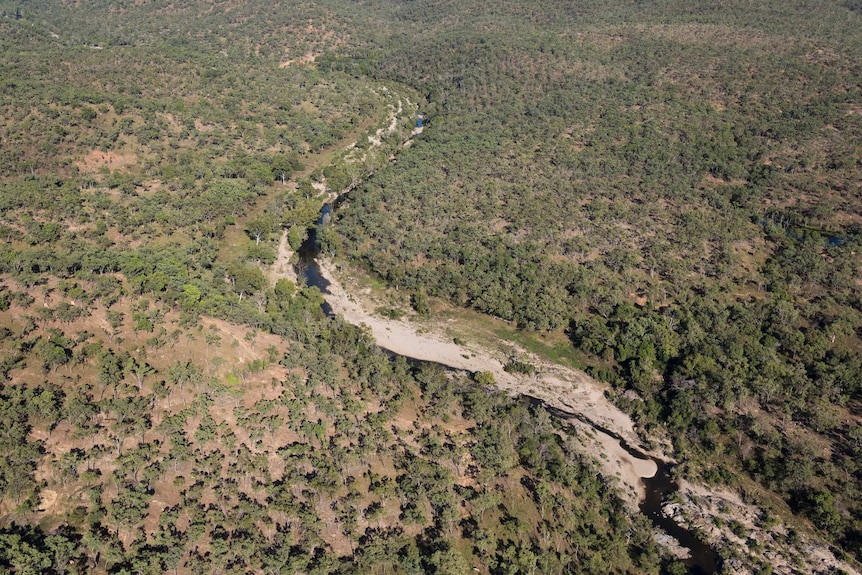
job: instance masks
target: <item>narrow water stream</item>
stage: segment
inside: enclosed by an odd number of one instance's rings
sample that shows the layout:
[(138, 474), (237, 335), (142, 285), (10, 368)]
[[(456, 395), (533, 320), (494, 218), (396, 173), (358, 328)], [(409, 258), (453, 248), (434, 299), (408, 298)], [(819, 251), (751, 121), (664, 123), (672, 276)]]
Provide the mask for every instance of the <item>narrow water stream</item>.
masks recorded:
[(679, 490), (679, 486), (671, 477), (671, 465), (660, 459), (651, 457), (631, 445), (623, 438), (614, 432), (586, 418), (580, 414), (545, 405), (548, 412), (562, 419), (577, 419), (593, 428), (614, 438), (629, 455), (642, 460), (651, 459), (657, 466), (657, 473), (652, 477), (642, 479), (645, 489), (645, 498), (640, 504), (640, 511), (650, 519), (653, 524), (678, 541), (680, 545), (690, 551), (690, 557), (684, 561), (692, 575), (710, 575), (719, 572), (718, 557), (714, 549), (694, 536), (692, 532), (682, 527), (673, 520), (662, 513), (662, 508), (669, 496)]
[[(652, 458), (659, 468), (655, 476), (643, 480), (646, 491), (645, 499), (640, 503), (640, 510), (658, 527), (678, 541), (682, 547), (687, 548), (690, 552), (690, 557), (684, 562), (689, 569), (689, 573), (696, 575), (711, 575), (719, 572), (717, 553), (711, 547), (694, 536), (692, 532), (682, 527), (673, 520), (665, 516), (662, 512), (662, 506), (669, 496), (680, 489), (678, 485), (671, 477), (669, 465), (665, 462)], [(632, 455), (638, 453), (622, 443), (621, 444)]]
[[(317, 227), (327, 222), (331, 216), (332, 210), (331, 205), (327, 203), (323, 207), (316, 225), (307, 229), (307, 236), (298, 250), (299, 262), (296, 266), (297, 277), (304, 278), (307, 286), (317, 287), (323, 294), (327, 294), (329, 283), (322, 275), (316, 259), (319, 254), (320, 248), (317, 238)], [(333, 310), (329, 304), (325, 302), (321, 307), (328, 316), (333, 314)]]
[[(678, 541), (680, 545), (690, 551), (690, 557), (684, 561), (691, 575), (712, 575), (719, 572), (719, 562), (717, 554), (710, 546), (696, 538), (692, 532), (682, 527), (662, 513), (662, 507), (670, 495), (678, 491), (679, 486), (671, 477), (669, 464), (661, 460), (649, 456), (631, 445), (616, 433), (599, 425), (580, 414), (553, 407), (535, 398), (529, 398), (534, 402), (540, 404), (552, 414), (561, 419), (576, 419), (619, 442), (620, 446), (633, 457), (642, 460), (651, 459), (656, 463), (658, 470), (654, 477), (642, 479), (646, 495), (640, 506), (640, 511), (649, 518), (654, 525)], [(316, 259), (319, 253), (319, 245), (317, 241), (317, 226), (328, 224), (332, 214), (331, 204), (325, 204), (315, 227), (309, 228), (307, 237), (298, 251), (300, 261), (297, 265), (297, 275), (304, 278), (307, 285), (316, 287), (324, 294), (328, 294), (329, 281), (322, 275)], [(322, 308), (327, 315), (332, 315), (333, 311), (329, 303), (323, 303)], [(404, 356), (409, 362), (419, 362), (420, 360)]]

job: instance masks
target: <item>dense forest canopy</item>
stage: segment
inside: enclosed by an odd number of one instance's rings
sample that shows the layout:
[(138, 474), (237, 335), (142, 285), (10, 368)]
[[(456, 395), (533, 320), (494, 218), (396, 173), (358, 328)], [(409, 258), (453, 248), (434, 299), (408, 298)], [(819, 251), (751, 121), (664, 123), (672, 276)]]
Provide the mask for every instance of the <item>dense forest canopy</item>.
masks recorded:
[[(649, 573), (682, 568), (658, 550), (644, 519), (623, 512), (613, 486), (578, 449), (576, 437), (537, 408), (500, 395), (462, 376), (392, 360), (378, 351), (363, 331), (323, 316), (319, 291), (268, 275), (281, 234), (296, 249), (318, 216), (319, 194), (356, 186), (335, 214), (328, 247), (403, 290), (469, 307), (541, 333), (566, 333), (585, 370), (612, 383), (617, 402), (635, 416), (647, 439), (670, 436), (680, 476), (755, 492), (778, 513), (795, 514), (849, 557), (862, 560), (862, 311), (859, 252), (862, 235), (862, 8), (854, 1), (597, 2), (461, 1), (94, 1), (0, 0), (0, 482), (0, 567), (17, 572), (195, 572), (236, 571), (462, 573), (476, 566), (484, 573)], [(365, 142), (403, 106), (395, 131), (375, 152)], [(405, 148), (417, 105), (427, 128)]]

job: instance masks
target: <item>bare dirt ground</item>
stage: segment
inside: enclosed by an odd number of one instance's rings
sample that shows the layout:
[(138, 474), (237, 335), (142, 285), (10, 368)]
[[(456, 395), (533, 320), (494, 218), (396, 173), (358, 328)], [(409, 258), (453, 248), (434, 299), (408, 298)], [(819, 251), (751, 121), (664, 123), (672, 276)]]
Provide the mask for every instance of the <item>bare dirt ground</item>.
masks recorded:
[(277, 252), (277, 256), (275, 261), (268, 271), (268, 275), (271, 285), (275, 285), (279, 278), (285, 278), (297, 284), (298, 280), (291, 260), (293, 253), (287, 241), (288, 235), (288, 230), (284, 230), (281, 236)]
[(115, 152), (105, 152), (98, 150), (94, 150), (83, 159), (74, 163), (83, 173), (95, 173), (101, 168), (107, 168), (112, 170), (124, 168), (138, 163), (135, 155), (131, 154), (119, 154)]

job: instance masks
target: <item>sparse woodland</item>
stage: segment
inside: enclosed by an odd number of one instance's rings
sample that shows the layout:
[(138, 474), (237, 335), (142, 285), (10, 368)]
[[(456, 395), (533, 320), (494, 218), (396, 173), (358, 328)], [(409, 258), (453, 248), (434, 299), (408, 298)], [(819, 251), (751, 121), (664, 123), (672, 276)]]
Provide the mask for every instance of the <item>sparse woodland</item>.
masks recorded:
[[(613, 385), (618, 403), (633, 415), (644, 433), (671, 437), (680, 476), (734, 488), (827, 540), (848, 559), (862, 560), (862, 311), (859, 250), (862, 239), (862, 13), (858, 2), (689, 4), (670, 2), (366, 2), (176, 2), (0, 0), (0, 554), (0, 571), (16, 573), (490, 573), (674, 573), (683, 567), (659, 551), (646, 518), (624, 509), (614, 484), (544, 410), (495, 391), (480, 379), (385, 356), (362, 330), (323, 315), (319, 291), (266, 275), (283, 232), (295, 251), (318, 216), (320, 193), (356, 186), (323, 237), (328, 250), (412, 295), (413, 307), (427, 314), (430, 297), (502, 318), (528, 331), (566, 335), (582, 368)], [(398, 101), (412, 105), (377, 150), (365, 149)], [(406, 148), (416, 106), (424, 114), (425, 130)]]
[(620, 391), (620, 402), (646, 428), (668, 432), (683, 463), (682, 475), (735, 486), (756, 484), (774, 493), (851, 555), (862, 548), (860, 476), (862, 396), (860, 273), (862, 108), (859, 10), (845, 3), (738, 3), (692, 7), (670, 2), (612, 4), (510, 3), (517, 17), (476, 3), (473, 10), (420, 2), (397, 5), (409, 43), (339, 64), (418, 85), (429, 94), (428, 130), (395, 164), (377, 174), (339, 215), (345, 253), (399, 288), (425, 293), (517, 323), (526, 330), (565, 331), (581, 353), (579, 364)]

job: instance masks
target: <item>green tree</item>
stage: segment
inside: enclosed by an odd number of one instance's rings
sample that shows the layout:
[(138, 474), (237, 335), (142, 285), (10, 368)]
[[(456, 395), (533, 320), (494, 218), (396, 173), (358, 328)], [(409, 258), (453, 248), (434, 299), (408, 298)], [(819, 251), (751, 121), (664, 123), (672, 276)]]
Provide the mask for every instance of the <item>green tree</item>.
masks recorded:
[(463, 575), (470, 572), (470, 566), (462, 554), (449, 543), (444, 541), (441, 549), (434, 552), (430, 557), (428, 561), (433, 573), (437, 575)]
[(129, 542), (133, 531), (137, 528), (146, 516), (151, 496), (144, 485), (140, 484), (120, 485), (117, 496), (111, 500), (107, 508), (108, 516), (113, 523), (119, 536)]
[(22, 534), (13, 532), (14, 533), (0, 533), (0, 565), (9, 569), (11, 573), (16, 573), (24, 575), (38, 575), (46, 572), (52, 565), (52, 556), (48, 551), (30, 543)]
[(131, 375), (134, 379), (140, 393), (142, 389), (143, 383), (146, 377), (147, 376), (155, 373), (155, 369), (146, 362), (147, 361), (137, 359), (131, 356), (128, 356), (123, 367), (125, 373)]
[(264, 288), (267, 282), (263, 273), (259, 268), (238, 263), (229, 268), (229, 275), (235, 290), (239, 295), (240, 302), (244, 295), (252, 293)]
[(273, 232), (277, 227), (277, 223), (274, 217), (269, 212), (252, 217), (246, 221), (245, 230), (251, 239), (254, 239), (257, 246), (260, 242), (268, 239), (269, 234)]
[(103, 397), (107, 388), (114, 387), (114, 396), (116, 399), (117, 393), (117, 386), (122, 380), (122, 366), (119, 358), (109, 349), (103, 349), (99, 354), (97, 358), (97, 363), (98, 383), (102, 386), (101, 396)]
[(58, 367), (65, 364), (69, 361), (71, 355), (67, 349), (57, 342), (56, 338), (46, 339), (40, 338), (33, 348), (33, 354), (41, 361), (43, 369), (55, 372)]

